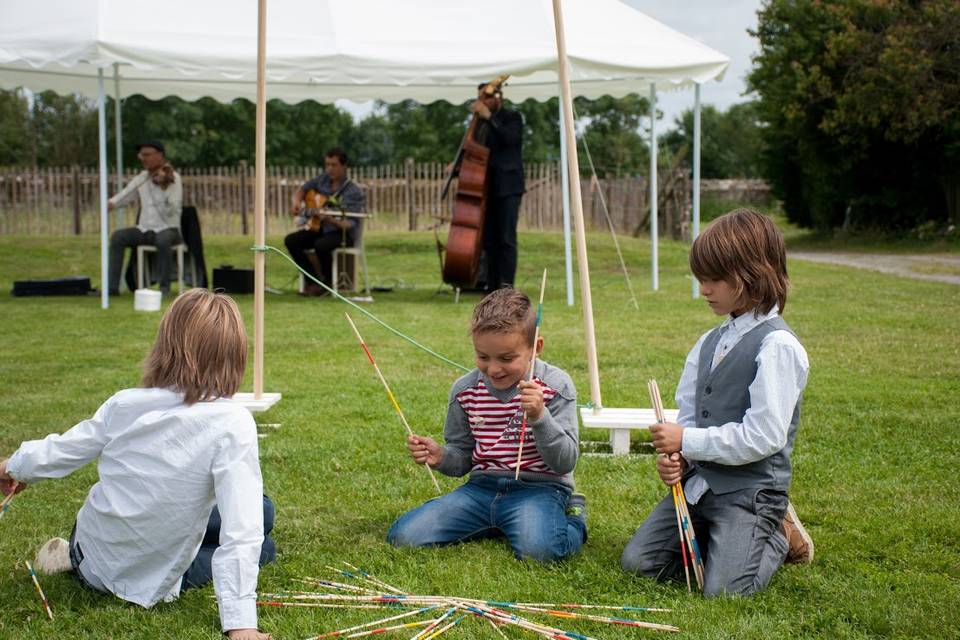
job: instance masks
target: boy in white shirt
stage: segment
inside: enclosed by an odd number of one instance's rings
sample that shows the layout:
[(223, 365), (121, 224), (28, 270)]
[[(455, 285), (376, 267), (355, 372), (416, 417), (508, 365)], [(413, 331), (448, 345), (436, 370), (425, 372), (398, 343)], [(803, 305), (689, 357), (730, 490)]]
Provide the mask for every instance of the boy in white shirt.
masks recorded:
[[(70, 542), (57, 537), (45, 544), (38, 556), (38, 569), (51, 573), (73, 570), (82, 584), (148, 608), (161, 601), (175, 600), (183, 589), (203, 584), (212, 577), (219, 605), (222, 628), (232, 640), (265, 640), (270, 637), (257, 631), (256, 592), (259, 566), (276, 558), (272, 540), (264, 534), (264, 511), (272, 522), (273, 505), (263, 495), (255, 424), (249, 412), (229, 399), (241, 384), (247, 356), (247, 336), (238, 308), (230, 297), (194, 288), (175, 299), (161, 321), (156, 341), (146, 362), (142, 388), (121, 390), (106, 401), (91, 419), (80, 422), (65, 433), (23, 443), (13, 455), (0, 463), (0, 490), (5, 495), (43, 479), (64, 477), (98, 457), (98, 479), (81, 507)], [(218, 546), (213, 540), (208, 526), (219, 523)]]
[[(659, 456), (656, 469), (667, 487), (682, 482), (696, 535), (705, 558), (704, 595), (749, 595), (763, 589), (784, 562), (806, 563), (813, 559), (813, 543), (789, 503), (788, 494), (792, 476), (791, 454), (800, 418), (800, 406), (809, 368), (807, 353), (781, 315), (785, 306), (788, 283), (784, 237), (769, 218), (751, 210), (738, 209), (717, 219), (691, 247), (690, 264), (705, 299), (715, 314), (728, 317), (720, 326), (703, 335), (688, 355), (676, 394), (679, 411), (677, 422), (652, 425), (650, 431)], [(625, 571), (665, 580), (683, 576), (680, 541), (672, 495), (659, 502), (624, 549), (620, 562)]]

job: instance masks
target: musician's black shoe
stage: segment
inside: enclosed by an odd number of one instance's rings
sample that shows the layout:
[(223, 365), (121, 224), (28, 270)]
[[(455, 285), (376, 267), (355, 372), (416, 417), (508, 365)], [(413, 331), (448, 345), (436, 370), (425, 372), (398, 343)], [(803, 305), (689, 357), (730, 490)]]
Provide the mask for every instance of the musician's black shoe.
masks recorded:
[(303, 295), (309, 297), (324, 297), (329, 295), (329, 291), (323, 287), (319, 285), (313, 283), (307, 282), (304, 288)]

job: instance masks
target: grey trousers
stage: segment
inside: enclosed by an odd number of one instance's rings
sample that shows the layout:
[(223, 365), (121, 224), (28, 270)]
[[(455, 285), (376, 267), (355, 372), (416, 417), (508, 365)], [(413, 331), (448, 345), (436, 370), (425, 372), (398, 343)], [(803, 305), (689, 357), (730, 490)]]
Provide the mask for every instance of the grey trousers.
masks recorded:
[(109, 246), (109, 293), (118, 293), (119, 289), (125, 248), (129, 247), (133, 248), (142, 245), (151, 245), (156, 246), (156, 263), (160, 288), (164, 293), (169, 292), (173, 258), (171, 247), (182, 242), (180, 231), (174, 227), (169, 228), (156, 232), (142, 232), (138, 227), (129, 227), (116, 230), (111, 236)]
[[(704, 562), (704, 595), (708, 597), (719, 595), (749, 595), (763, 589), (784, 562), (789, 545), (780, 529), (787, 506), (787, 493), (764, 489), (746, 489), (718, 496), (708, 490), (695, 505), (688, 505), (697, 540)], [(685, 580), (680, 547), (680, 539), (672, 496), (668, 494), (654, 509), (632, 537), (620, 557), (623, 570), (662, 580)]]

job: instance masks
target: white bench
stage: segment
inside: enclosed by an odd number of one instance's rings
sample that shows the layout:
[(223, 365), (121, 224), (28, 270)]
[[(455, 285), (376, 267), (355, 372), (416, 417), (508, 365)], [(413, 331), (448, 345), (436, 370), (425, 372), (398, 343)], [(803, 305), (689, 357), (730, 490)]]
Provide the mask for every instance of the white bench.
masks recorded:
[(233, 401), (247, 408), (251, 413), (265, 411), (269, 409), (281, 399), (281, 393), (277, 392), (263, 392), (260, 398), (256, 398), (254, 393), (250, 392), (238, 392), (232, 397)]
[[(617, 455), (629, 453), (630, 445), (630, 431), (636, 429), (646, 429), (657, 422), (654, 410), (650, 408), (603, 408), (598, 412), (588, 407), (584, 407), (579, 410), (584, 428), (603, 428), (609, 430), (612, 449), (612, 453)], [(675, 409), (665, 409), (664, 414), (667, 421), (675, 422), (679, 411)]]

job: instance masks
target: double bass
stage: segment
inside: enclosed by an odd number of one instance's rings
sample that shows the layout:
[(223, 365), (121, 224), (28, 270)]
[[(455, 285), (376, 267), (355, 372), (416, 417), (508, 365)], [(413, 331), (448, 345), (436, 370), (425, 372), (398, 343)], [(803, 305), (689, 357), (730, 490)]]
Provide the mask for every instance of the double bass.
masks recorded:
[[(477, 283), (480, 259), (483, 248), (483, 234), (486, 206), (490, 149), (483, 144), (488, 126), (478, 115), (474, 114), (461, 144), (451, 173), (444, 188), (442, 198), (445, 198), (453, 177), (459, 177), (442, 265), (442, 277), (444, 282), (459, 288), (473, 288)], [(487, 84), (483, 89), (484, 95), (492, 95), (498, 91), (509, 76), (503, 75)]]

